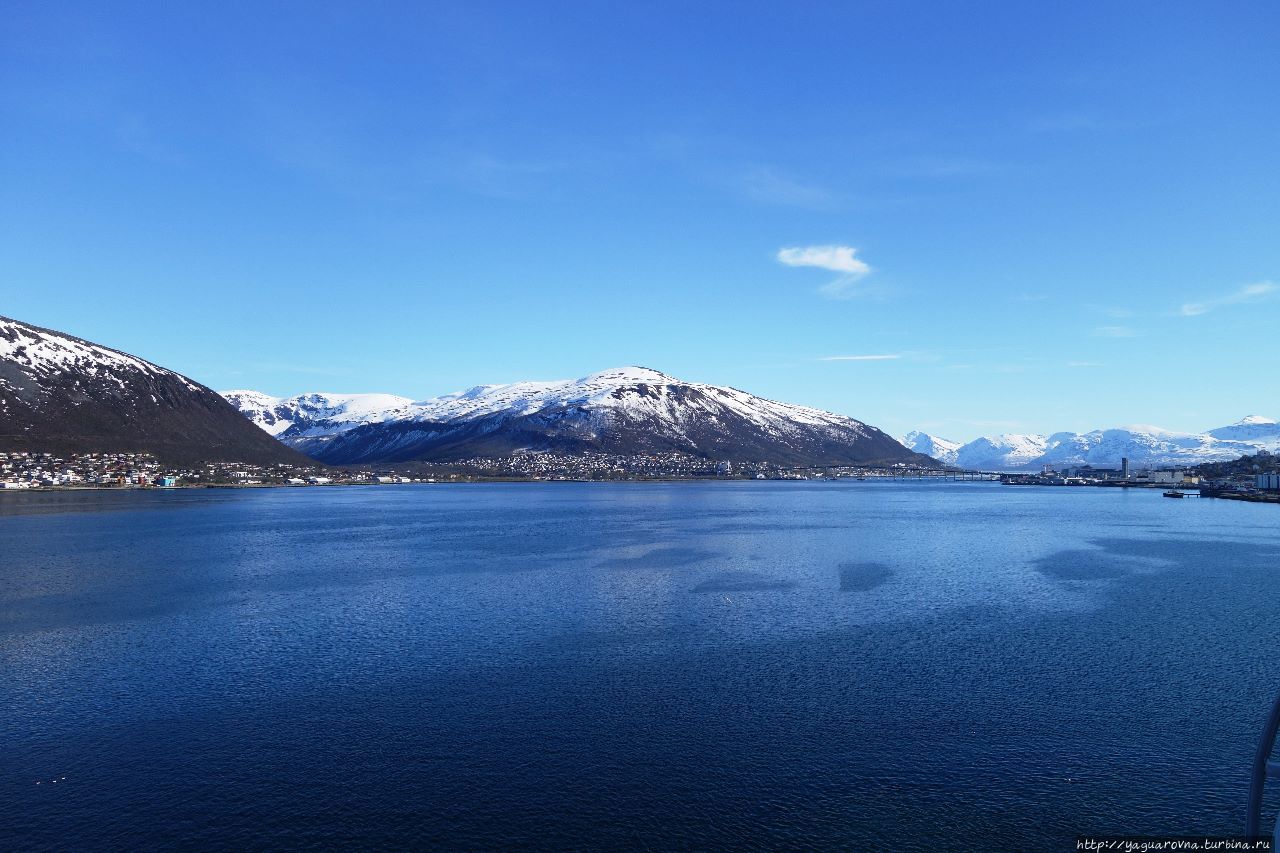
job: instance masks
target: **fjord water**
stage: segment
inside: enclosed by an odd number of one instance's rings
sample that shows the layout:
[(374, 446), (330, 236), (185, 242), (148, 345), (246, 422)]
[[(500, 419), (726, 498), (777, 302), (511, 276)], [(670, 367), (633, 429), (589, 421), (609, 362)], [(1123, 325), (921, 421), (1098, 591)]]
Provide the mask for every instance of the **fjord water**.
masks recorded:
[(1163, 501), (1158, 491), (1008, 487), (986, 483), (802, 483), (548, 484), (0, 495), (0, 700), (0, 847), (51, 848), (391, 846), (508, 847), (873, 847), (892, 843), (899, 849), (1072, 849), (1078, 833), (1223, 834), (1241, 830), (1249, 760), (1273, 693), (1280, 689), (1280, 515), (1274, 506), (1207, 500)]

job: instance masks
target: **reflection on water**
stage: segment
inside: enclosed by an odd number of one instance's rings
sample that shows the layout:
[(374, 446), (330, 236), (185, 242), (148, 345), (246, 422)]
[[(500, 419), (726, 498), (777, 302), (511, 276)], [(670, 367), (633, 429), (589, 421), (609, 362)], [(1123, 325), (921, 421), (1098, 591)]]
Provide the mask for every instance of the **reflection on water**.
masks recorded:
[(0, 495), (0, 702), (0, 848), (207, 846), (679, 846), (866, 847), (895, 843), (902, 849), (1064, 849), (1078, 833), (1223, 834), (1239, 829), (1250, 749), (1280, 676), (1275, 654), (1280, 532), (1274, 507), (1092, 489), (1007, 489), (993, 484), (720, 483), (708, 484), (571, 484)]
[(839, 567), (840, 577), (840, 590), (845, 591), (868, 591), (885, 583), (893, 576), (894, 572), (889, 566), (882, 563), (847, 563)]

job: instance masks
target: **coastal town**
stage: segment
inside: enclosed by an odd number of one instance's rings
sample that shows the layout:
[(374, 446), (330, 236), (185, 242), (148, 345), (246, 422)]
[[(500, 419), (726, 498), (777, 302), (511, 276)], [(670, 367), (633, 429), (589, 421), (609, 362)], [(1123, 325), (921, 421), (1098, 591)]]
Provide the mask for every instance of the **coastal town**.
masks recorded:
[(498, 458), (476, 457), (446, 463), (414, 462), (392, 468), (360, 469), (282, 464), (268, 465), (222, 462), (182, 467), (165, 465), (149, 454), (125, 453), (95, 453), (61, 456), (48, 453), (0, 452), (0, 489), (85, 489), (367, 485), (492, 481), (611, 481), (736, 479), (741, 480), (801, 480), (922, 476), (956, 478), (960, 472), (897, 465), (886, 467), (791, 468), (765, 463), (736, 463), (724, 460), (709, 460), (682, 453), (627, 454), (602, 454), (518, 453)]
[(1230, 462), (1206, 463), (1186, 468), (1131, 469), (1128, 459), (1122, 459), (1119, 468), (1094, 467), (1089, 465), (1065, 466), (1060, 470), (1047, 466), (1039, 473), (1006, 473), (999, 479), (1007, 485), (1062, 486), (1086, 486), (1120, 488), (1163, 488), (1170, 497), (1194, 494), (1205, 497), (1264, 502), (1280, 502), (1280, 457), (1264, 449), (1255, 454)]
[(63, 456), (48, 453), (0, 452), (0, 490), (283, 487), (510, 481), (826, 480), (880, 480), (893, 479), (998, 481), (1009, 486), (1085, 486), (1115, 488), (1160, 488), (1184, 494), (1280, 503), (1280, 457), (1264, 451), (1229, 463), (1214, 463), (1185, 468), (1131, 469), (1126, 459), (1119, 467), (1067, 466), (1059, 470), (1047, 466), (1038, 473), (964, 471), (953, 467), (924, 468), (900, 463), (887, 466), (786, 467), (773, 464), (711, 460), (680, 453), (627, 454), (523, 452), (504, 457), (475, 457), (449, 462), (410, 462), (396, 467), (342, 468), (286, 464), (264, 465), (230, 462), (183, 466), (164, 465), (149, 453), (94, 453)]

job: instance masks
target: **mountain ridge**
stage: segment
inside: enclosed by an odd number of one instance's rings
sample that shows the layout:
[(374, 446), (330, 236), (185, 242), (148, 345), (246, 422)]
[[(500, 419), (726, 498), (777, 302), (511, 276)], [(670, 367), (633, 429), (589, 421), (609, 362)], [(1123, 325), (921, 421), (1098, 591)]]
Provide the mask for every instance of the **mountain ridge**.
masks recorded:
[(1235, 423), (1197, 433), (1185, 433), (1142, 424), (1078, 433), (1067, 431), (1048, 434), (1007, 434), (980, 437), (963, 444), (918, 431), (908, 435), (916, 445), (957, 446), (948, 452), (948, 463), (964, 468), (986, 470), (1034, 470), (1046, 465), (1060, 468), (1074, 466), (1119, 467), (1123, 458), (1128, 458), (1131, 466), (1187, 466), (1216, 461), (1228, 461), (1263, 450), (1280, 453), (1280, 423), (1268, 417), (1251, 415)]
[[(299, 395), (289, 398), (255, 397), (256, 392), (224, 392), (249, 420), (272, 429), (281, 440), (321, 460), (336, 464), (414, 461), (452, 461), (465, 456), (501, 456), (521, 451), (641, 453), (678, 452), (721, 460), (823, 465), (904, 463), (937, 465), (931, 458), (910, 451), (883, 432), (856, 419), (808, 407), (768, 400), (734, 388), (681, 380), (650, 368), (632, 366), (603, 370), (574, 380), (518, 382), (498, 385), (478, 385), (463, 391), (413, 403), (389, 394), (397, 403), (382, 414), (356, 413), (339, 396), (362, 402), (375, 395)], [(320, 418), (312, 416), (316, 409), (333, 409), (332, 413)]]

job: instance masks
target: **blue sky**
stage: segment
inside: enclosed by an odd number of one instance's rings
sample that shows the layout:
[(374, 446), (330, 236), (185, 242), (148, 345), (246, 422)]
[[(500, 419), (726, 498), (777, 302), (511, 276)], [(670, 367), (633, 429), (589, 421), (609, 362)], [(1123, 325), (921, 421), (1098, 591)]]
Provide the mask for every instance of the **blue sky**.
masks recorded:
[(628, 363), (850, 414), (898, 434), (917, 427), (960, 440), (998, 431), (1082, 430), (1136, 422), (1199, 431), (1254, 413), (1280, 415), (1274, 388), (1280, 360), (1280, 109), (1280, 4), (1260, 3), (468, 3), (0, 4), (0, 313), (129, 350), (218, 388), (392, 392), (422, 398), (480, 383), (575, 376)]

